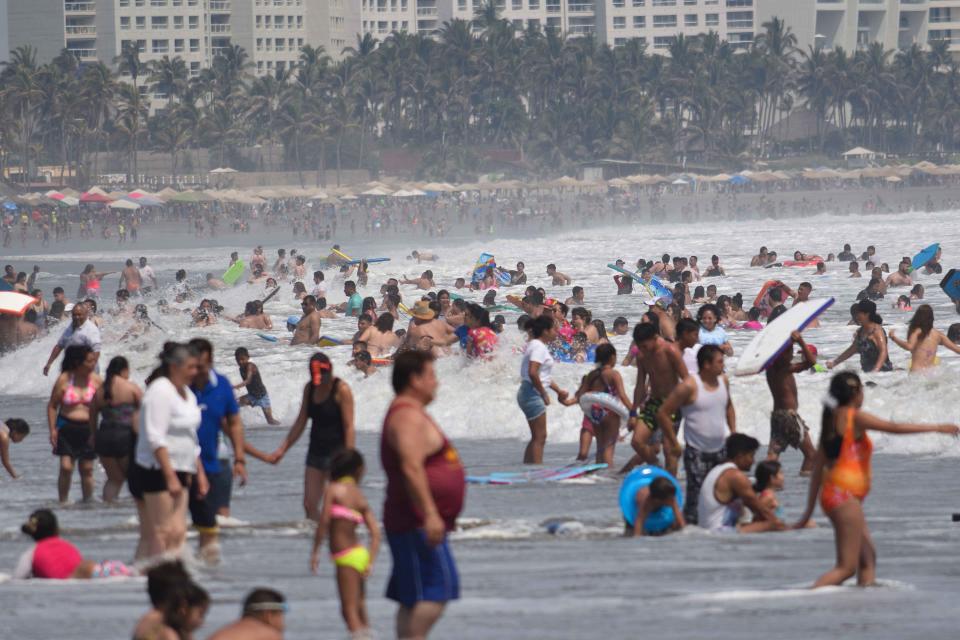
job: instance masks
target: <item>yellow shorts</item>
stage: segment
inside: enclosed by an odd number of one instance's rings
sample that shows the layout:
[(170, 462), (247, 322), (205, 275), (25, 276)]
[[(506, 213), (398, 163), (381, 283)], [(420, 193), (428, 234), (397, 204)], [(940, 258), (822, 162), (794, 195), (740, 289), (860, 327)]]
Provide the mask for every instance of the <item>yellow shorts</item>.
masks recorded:
[(366, 574), (370, 566), (371, 557), (369, 551), (363, 546), (358, 545), (336, 553), (332, 555), (332, 559), (335, 566), (352, 568), (362, 575)]

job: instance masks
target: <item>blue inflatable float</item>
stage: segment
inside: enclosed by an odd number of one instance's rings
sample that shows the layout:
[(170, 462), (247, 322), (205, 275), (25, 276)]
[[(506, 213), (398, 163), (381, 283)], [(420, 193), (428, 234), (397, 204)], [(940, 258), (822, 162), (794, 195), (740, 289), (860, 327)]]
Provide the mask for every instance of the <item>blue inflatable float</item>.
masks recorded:
[[(682, 511), (684, 499), (682, 489), (678, 481), (668, 472), (661, 468), (648, 465), (642, 465), (629, 473), (623, 481), (619, 494), (619, 503), (623, 517), (630, 526), (634, 525), (637, 514), (636, 494), (642, 489), (647, 487), (657, 478), (666, 478), (672, 482), (676, 489), (677, 504)], [(654, 534), (662, 533), (670, 528), (674, 522), (674, 514), (671, 508), (664, 506), (651, 513), (644, 522), (644, 530), (649, 533)]]

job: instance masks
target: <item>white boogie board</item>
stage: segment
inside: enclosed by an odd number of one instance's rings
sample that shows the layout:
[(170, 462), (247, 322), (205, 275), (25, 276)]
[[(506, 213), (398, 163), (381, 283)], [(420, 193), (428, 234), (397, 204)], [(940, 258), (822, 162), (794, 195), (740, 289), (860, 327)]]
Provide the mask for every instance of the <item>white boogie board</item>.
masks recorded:
[(770, 323), (758, 333), (747, 347), (738, 361), (735, 374), (739, 376), (755, 374), (767, 369), (791, 342), (791, 332), (802, 330), (834, 303), (834, 297), (822, 299), (808, 300), (793, 307)]

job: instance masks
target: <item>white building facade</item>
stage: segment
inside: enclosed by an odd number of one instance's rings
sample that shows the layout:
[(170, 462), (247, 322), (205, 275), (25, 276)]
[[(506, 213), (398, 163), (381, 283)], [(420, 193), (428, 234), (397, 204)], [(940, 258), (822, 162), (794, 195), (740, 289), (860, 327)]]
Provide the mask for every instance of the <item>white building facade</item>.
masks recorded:
[(359, 0), (3, 0), (6, 9), (2, 14), (8, 46), (2, 50), (2, 59), (7, 59), (9, 49), (24, 45), (34, 46), (41, 62), (49, 61), (67, 47), (82, 62), (102, 61), (111, 65), (126, 43), (134, 43), (139, 47), (142, 61), (156, 60), (166, 56), (183, 58), (194, 75), (209, 64), (217, 54), (235, 45), (243, 47), (254, 67), (253, 71), (260, 75), (290, 68), (296, 64), (301, 47), (306, 44), (323, 46), (331, 57), (339, 57), (345, 47), (352, 45), (361, 29)]

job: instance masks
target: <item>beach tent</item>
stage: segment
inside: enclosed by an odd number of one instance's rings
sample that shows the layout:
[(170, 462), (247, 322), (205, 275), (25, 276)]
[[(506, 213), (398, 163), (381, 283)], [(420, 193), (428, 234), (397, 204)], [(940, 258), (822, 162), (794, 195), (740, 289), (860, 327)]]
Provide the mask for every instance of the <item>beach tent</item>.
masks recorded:
[(881, 154), (862, 147), (855, 147), (841, 154), (845, 158), (871, 158)]
[(109, 205), (110, 208), (122, 210), (139, 210), (141, 207), (141, 205), (135, 202), (129, 200), (121, 199), (113, 202)]
[(219, 167), (210, 171), (209, 173), (214, 174), (226, 174), (237, 173), (237, 170), (229, 167)]
[(86, 203), (108, 203), (113, 201), (114, 199), (109, 196), (103, 191), (97, 187), (94, 187), (80, 195), (80, 201)]

